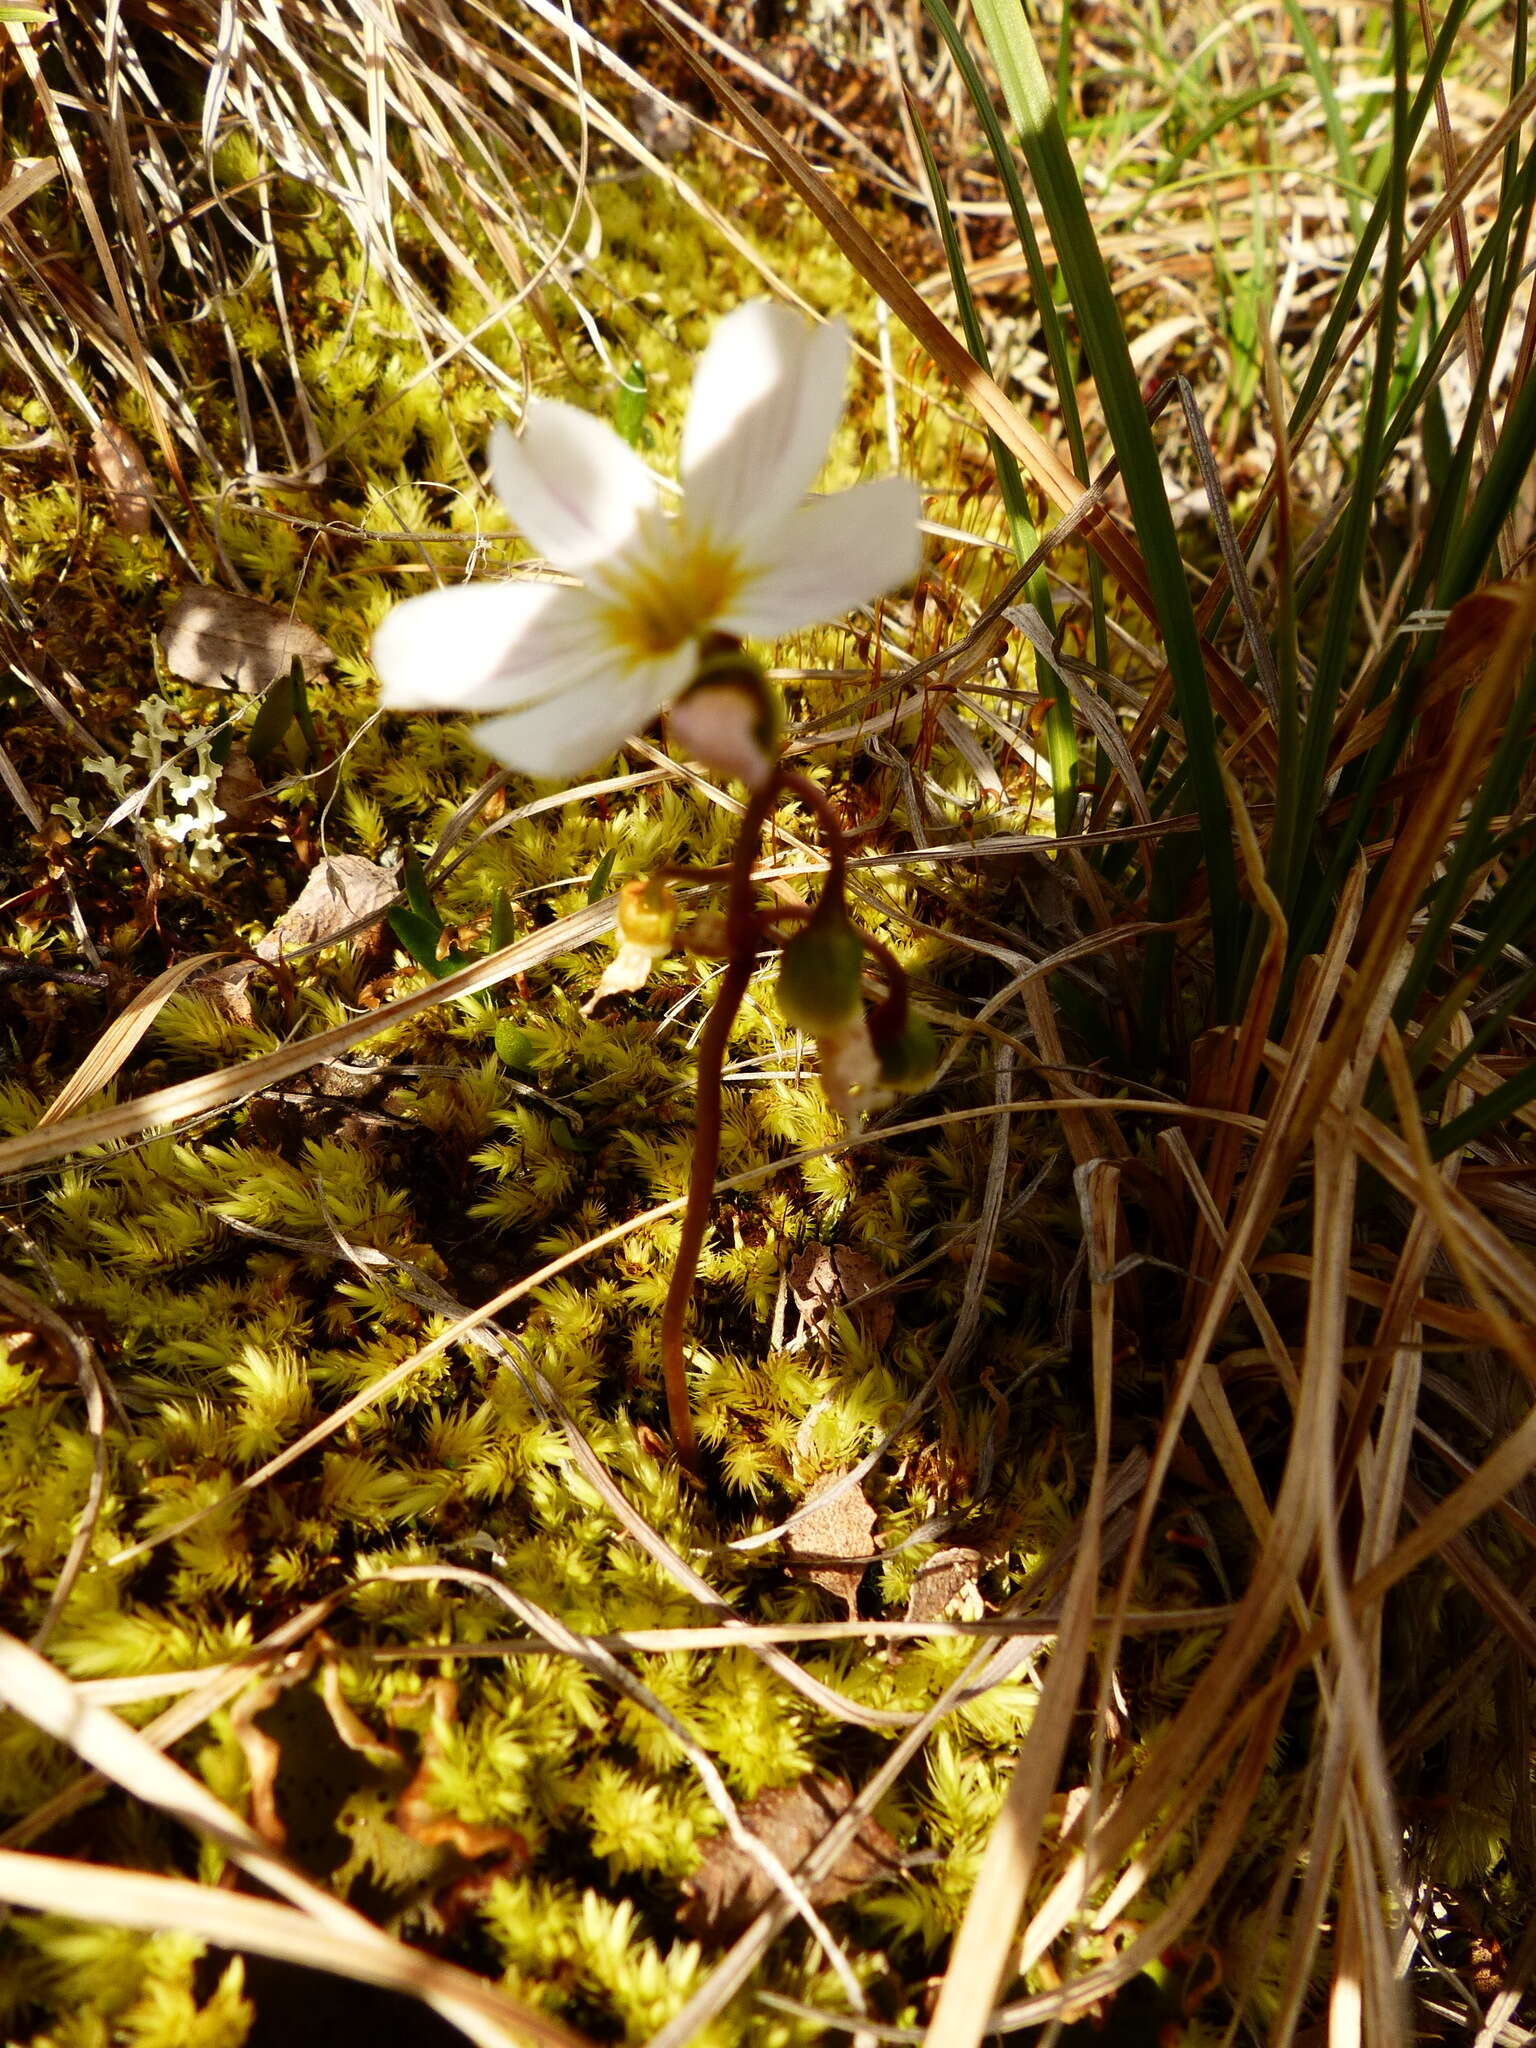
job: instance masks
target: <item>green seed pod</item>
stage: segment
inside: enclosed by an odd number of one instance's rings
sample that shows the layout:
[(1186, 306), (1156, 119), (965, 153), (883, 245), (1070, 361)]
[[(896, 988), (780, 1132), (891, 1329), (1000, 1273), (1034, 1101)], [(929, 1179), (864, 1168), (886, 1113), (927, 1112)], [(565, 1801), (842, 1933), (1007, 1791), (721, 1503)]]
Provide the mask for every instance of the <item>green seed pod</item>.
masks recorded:
[(873, 1036), (882, 1079), (888, 1086), (906, 1091), (925, 1086), (938, 1065), (939, 1049), (935, 1033), (925, 1018), (909, 1010), (903, 1030), (888, 1037)]
[(812, 1037), (842, 1029), (861, 1014), (863, 948), (857, 932), (839, 908), (831, 911), (820, 908), (809, 922), (786, 943), (781, 954), (777, 987), (778, 1004), (785, 1020)]

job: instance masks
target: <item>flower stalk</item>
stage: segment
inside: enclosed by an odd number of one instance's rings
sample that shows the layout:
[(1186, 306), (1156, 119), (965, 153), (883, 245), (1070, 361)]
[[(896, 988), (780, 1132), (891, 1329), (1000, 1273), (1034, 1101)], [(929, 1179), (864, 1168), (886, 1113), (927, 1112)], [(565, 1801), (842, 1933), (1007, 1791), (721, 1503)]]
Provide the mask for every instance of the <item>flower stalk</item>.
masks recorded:
[[(789, 1022), (799, 1023), (796, 1000), (808, 993), (826, 1005), (826, 1021), (803, 1025), (816, 1035), (823, 1087), (831, 1103), (853, 1121), (927, 1079), (936, 1053), (930, 1027), (910, 1010), (906, 973), (889, 947), (848, 920), (845, 905), (847, 843), (833, 804), (810, 778), (776, 760), (748, 802), (728, 875), (728, 894), (721, 935), (725, 965), (697, 1052), (695, 1140), (678, 1249), (661, 1318), (660, 1353), (669, 1422), (679, 1462), (696, 1480), (703, 1476), (687, 1383), (686, 1327), (719, 1164), (724, 1066), (730, 1034), (763, 948), (781, 943), (779, 1000)], [(752, 891), (763, 831), (780, 797), (792, 794), (814, 814), (820, 827), (829, 866), (814, 905), (755, 907)], [(866, 957), (877, 966), (887, 991), (866, 1017), (860, 984)], [(809, 943), (820, 952), (799, 979), (791, 978), (796, 949)], [(779, 942), (776, 928), (788, 922), (797, 927), (787, 940)]]

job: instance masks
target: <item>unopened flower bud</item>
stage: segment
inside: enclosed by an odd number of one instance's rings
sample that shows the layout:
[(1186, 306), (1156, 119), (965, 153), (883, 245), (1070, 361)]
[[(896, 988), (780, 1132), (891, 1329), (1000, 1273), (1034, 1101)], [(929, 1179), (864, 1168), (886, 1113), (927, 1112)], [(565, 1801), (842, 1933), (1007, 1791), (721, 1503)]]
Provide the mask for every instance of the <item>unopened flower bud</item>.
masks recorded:
[(839, 905), (830, 909), (824, 903), (806, 924), (785, 944), (780, 959), (777, 986), (778, 1005), (787, 1022), (814, 1037), (839, 1030), (861, 1017), (863, 949), (859, 936)]
[(740, 781), (752, 790), (762, 787), (772, 773), (782, 734), (782, 706), (761, 668), (739, 645), (726, 641), (704, 657), (687, 692), (669, 711), (669, 726), (674, 739), (692, 759), (712, 771)]
[(649, 950), (657, 959), (671, 950), (679, 913), (678, 898), (660, 877), (642, 877), (627, 882), (620, 888), (617, 911), (617, 929), (622, 943)]

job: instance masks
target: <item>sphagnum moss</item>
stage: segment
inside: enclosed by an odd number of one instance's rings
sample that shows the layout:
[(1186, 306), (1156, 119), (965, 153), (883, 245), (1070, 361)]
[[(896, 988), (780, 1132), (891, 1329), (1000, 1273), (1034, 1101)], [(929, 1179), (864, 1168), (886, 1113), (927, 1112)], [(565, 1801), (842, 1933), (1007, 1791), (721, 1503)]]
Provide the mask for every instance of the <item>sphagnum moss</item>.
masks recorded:
[[(679, 1185), (687, 1157), (695, 972), (669, 968), (648, 1000), (590, 1021), (579, 1011), (602, 962), (559, 960), (501, 1007), (521, 1035), (517, 1066), (497, 1058), (490, 1012), (445, 1011), (369, 1045), (379, 1076), (360, 1096), (302, 1085), (220, 1117), (208, 1129), (87, 1160), (23, 1191), (20, 1272), (87, 1329), (112, 1384), (108, 1492), (49, 1654), (81, 1681), (190, 1670), (233, 1656), (307, 1598), (355, 1587), (331, 1623), (349, 1709), (420, 1774), (427, 1808), (469, 1826), (515, 1830), (530, 1862), (485, 1884), (478, 1938), (513, 1986), (611, 2037), (644, 2040), (698, 1984), (708, 1960), (672, 1930), (668, 1908), (717, 1822), (669, 1737), (561, 1658), (453, 1662), (453, 1719), (435, 1719), (416, 1668), (375, 1660), (370, 1649), (485, 1637), (500, 1625), (479, 1603), (370, 1575), (487, 1545), (509, 1582), (588, 1632), (688, 1625), (698, 1611), (667, 1574), (622, 1543), (526, 1387), (541, 1372), (654, 1527), (747, 1615), (815, 1618), (819, 1596), (718, 1544), (780, 1515), (795, 1497), (808, 1416), (823, 1460), (855, 1458), (890, 1425), (927, 1365), (954, 1292), (952, 1265), (931, 1268), (879, 1348), (851, 1320), (788, 1355), (765, 1348), (786, 1263), (809, 1235), (862, 1244), (895, 1276), (914, 1248), (966, 1223), (942, 1132), (879, 1172), (833, 1157), (737, 1198), (716, 1218), (703, 1260), (700, 1428), (729, 1449), (721, 1510), (705, 1510), (654, 1457), (655, 1313), (677, 1229), (664, 1221), (630, 1239), (618, 1261), (542, 1290), (505, 1362), (461, 1348), (254, 1496), (218, 1508), (227, 1487), (410, 1352), (435, 1322), (409, 1295), (413, 1268), (465, 1300)], [(132, 827), (90, 838), (106, 794), (42, 728), (24, 764), (41, 799), (80, 806), (68, 870), (94, 929), (109, 925), (125, 972), (198, 946), (238, 944), (269, 928), (303, 875), (286, 837), (371, 856), (430, 851), (482, 769), (462, 731), (368, 722), (367, 638), (421, 550), (452, 580), (474, 546), (505, 567), (518, 551), (467, 465), (501, 406), (463, 367), (423, 378), (420, 342), (327, 197), (283, 177), (270, 188), (289, 321), (317, 442), (340, 449), (324, 499), (242, 483), (219, 507), (217, 555), (194, 533), (189, 572), (217, 583), (229, 574), (323, 630), (338, 659), (309, 689), (316, 729), (342, 765), (334, 788), (281, 778), (255, 831), (213, 829), (224, 871), (210, 887), (168, 845), (156, 852), (156, 923), (133, 917), (145, 883)], [(155, 694), (171, 737), (245, 712), (227, 696), (154, 671), (152, 629), (185, 569), (159, 536), (128, 542), (48, 471), (34, 459), (9, 514), (15, 589), (34, 604), (68, 582), (49, 629), (48, 660), (90, 677), (91, 732), (122, 762)], [(611, 849), (619, 876), (681, 858), (705, 868), (728, 855), (731, 817), (684, 782), (616, 791), (597, 807), (534, 808), (516, 783), (479, 820), (489, 833), (438, 884), (435, 907), (460, 944), (480, 944), (499, 893), (525, 918), (569, 907)], [(8, 1925), (7, 2022), (18, 2039), (238, 2043), (252, 2020), (238, 1965), (211, 1974), (178, 1936), (143, 1942), (43, 1918)], [(668, 454), (706, 313), (753, 288), (691, 211), (649, 187), (596, 181), (604, 251), (585, 281), (623, 356), (644, 365), (652, 458)], [(6, 1625), (35, 1626), (86, 1496), (93, 1453), (80, 1402), (45, 1349), (16, 1334), (0, 1389)], [(738, 1799), (844, 1764), (839, 1727), (742, 1651), (648, 1661), (646, 1683), (715, 1753)], [(194, 987), (169, 1002), (121, 1084), (137, 1092), (336, 1020), (389, 965), (351, 945), (249, 988), (247, 1014)], [(347, 1851), (329, 1881), (419, 1939), (455, 1941), (454, 1867), (402, 1828), (388, 1774), (343, 1798), (333, 1820)], [(756, 992), (733, 1039), (722, 1162), (728, 1171), (839, 1135)], [(52, 1015), (42, 997), (16, 1011), (4, 1128), (26, 1129), (109, 1009), (97, 998)], [(920, 1710), (953, 1674), (952, 1648), (877, 1656), (810, 1649), (805, 1667), (858, 1704)], [(173, 342), (206, 446), (235, 472), (247, 441), (213, 332), (191, 324)], [(284, 378), (288, 349), (268, 274), (258, 265), (225, 290), (221, 315), (256, 380)], [(12, 1718), (0, 1740), (0, 1806), (19, 1820), (75, 1775), (66, 1756)], [(791, 211), (771, 252), (827, 310), (869, 316), (814, 231)], [(1016, 1685), (950, 1737), (989, 1795), (1030, 1698)], [(544, 389), (562, 390), (540, 323), (526, 305), (479, 333), (476, 347), (514, 378), (529, 359)], [(245, 1804), (251, 1765), (236, 1725), (220, 1713), (183, 1753), (222, 1797)], [(953, 1480), (913, 1474), (907, 1487), (878, 1495), (886, 1544), (962, 1507)], [(232, 133), (213, 164), (234, 215), (253, 223), (270, 162), (248, 136)], [(953, 1922), (942, 1877), (914, 1873), (903, 1939), (921, 1952)], [(853, 481), (878, 430), (862, 400), (839, 433), (828, 485)], [(98, 1855), (122, 1854), (134, 1810), (114, 1795), (81, 1820)], [(132, 1860), (172, 1870), (184, 1853), (168, 1826), (150, 1822)], [(715, 2039), (800, 2038), (804, 2029), (743, 2010)], [(790, 1945), (777, 1979), (788, 1993), (820, 1997), (821, 1974)], [(703, 151), (692, 174), (728, 204), (742, 167)], [(463, 281), (444, 282), (447, 315), (466, 330), (490, 309)], [(197, 1510), (213, 1511), (126, 1569), (110, 1561)], [(89, 265), (72, 208), (35, 224)], [(285, 467), (275, 404), (256, 423), (264, 466)], [(147, 409), (120, 391), (110, 401), (144, 447), (154, 447)], [(1016, 1371), (1040, 1354), (1032, 1341), (1001, 1341), (993, 1370)], [(800, 695), (814, 713), (836, 709), (838, 684), (809, 680)], [(590, 356), (565, 394), (588, 405), (602, 378)], [(22, 942), (69, 948), (65, 931), (34, 918)], [(807, 666), (840, 664), (831, 641), (802, 648)], [(687, 280), (709, 273), (713, 306), (697, 306)], [(9, 401), (40, 430), (37, 400), (19, 389)]]
[[(16, 1272), (88, 1336), (112, 1384), (108, 1477), (87, 1564), (48, 1649), (79, 1680), (192, 1670), (235, 1655), (311, 1598), (346, 1593), (329, 1622), (344, 1707), (402, 1762), (334, 1802), (331, 1883), (386, 1923), (470, 1959), (605, 2039), (646, 2040), (699, 1985), (711, 1965), (672, 1917), (717, 1819), (665, 1728), (570, 1661), (526, 1647), (498, 1661), (437, 1653), (508, 1632), (491, 1601), (386, 1574), (445, 1560), (486, 1564), (569, 1626), (595, 1634), (691, 1625), (700, 1609), (663, 1567), (620, 1536), (538, 1388), (552, 1388), (640, 1514), (745, 1617), (781, 1623), (826, 1617), (821, 1595), (766, 1556), (724, 1547), (783, 1519), (816, 1471), (854, 1463), (894, 1426), (962, 1311), (993, 1139), (964, 1125), (807, 1163), (720, 1202), (703, 1252), (694, 1399), (729, 1485), (709, 1504), (660, 1457), (656, 1315), (678, 1233), (665, 1218), (538, 1294), (499, 1355), (463, 1344), (251, 1496), (219, 1506), (231, 1483), (398, 1363), (449, 1316), (441, 1296), (469, 1302), (684, 1184), (700, 975), (669, 965), (646, 998), (583, 1017), (602, 964), (592, 953), (551, 963), (502, 995), (508, 1059), (489, 1009), (449, 1008), (375, 1038), (362, 1094), (306, 1084), (248, 1103), (202, 1128), (75, 1164), (16, 1189)], [(392, 224), (401, 256), (475, 352), (426, 373), (433, 348), (337, 201), (233, 125), (218, 145), (209, 246), (234, 253), (214, 301), (179, 250), (160, 281), (171, 317), (152, 339), (185, 391), (186, 466), (203, 525), (181, 519), (145, 405), (86, 352), (76, 372), (143, 445), (187, 552), (111, 531), (99, 495), (78, 492), (37, 379), (8, 368), (5, 405), (44, 448), (6, 451), (8, 576), (39, 621), (46, 669), (111, 758), (126, 764), (152, 697), (182, 734), (246, 707), (154, 669), (152, 634), (177, 581), (236, 581), (322, 629), (338, 657), (310, 694), (335, 786), (289, 762), (254, 828), (229, 827), (218, 886), (128, 825), (71, 843), (62, 864), (86, 927), (126, 982), (203, 946), (237, 946), (269, 928), (322, 851), (429, 858), (485, 767), (462, 729), (370, 720), (369, 637), (399, 595), (521, 556), (473, 465), (526, 366), (539, 390), (591, 407), (632, 361), (645, 370), (647, 456), (671, 464), (689, 362), (716, 312), (759, 289), (746, 264), (681, 202), (598, 156), (577, 319), (555, 291), (505, 307), (497, 241), (468, 210), (454, 218), (455, 261), (406, 208)], [(1063, 1160), (1028, 1218), (1009, 1217), (983, 1269), (981, 1345), (867, 1481), (888, 1561), (862, 1588), (863, 1612), (898, 1613), (915, 1567), (940, 1542), (975, 1541), (991, 1603), (1018, 1592), (1071, 1534), (1084, 1434), (1079, 1335), (1061, 1315), (1075, 1211)], [(919, 2024), (922, 1977), (958, 1922), (1036, 1694), (1027, 1670), (950, 1717), (882, 1813), (903, 1846), (936, 1856), (834, 1916), (896, 2023)], [(453, 943), (481, 947), (501, 896), (525, 924), (579, 904), (610, 851), (614, 877), (727, 858), (733, 819), (694, 784), (630, 778), (580, 806), (540, 807), (518, 781), (493, 796), (432, 887)], [(0, 1937), (7, 2028), (20, 2041), (238, 2044), (252, 2022), (238, 1966), (213, 1968), (185, 1941), (14, 1916)], [(0, 1367), (0, 1596), (10, 1630), (36, 1627), (88, 1493), (94, 1446), (67, 1362), (18, 1327)], [(636, 1659), (653, 1694), (708, 1745), (738, 1800), (818, 1771), (868, 1775), (887, 1737), (837, 1722), (743, 1649)], [(119, 1085), (136, 1092), (321, 1025), (423, 975), (363, 942), (252, 983), (248, 1020), (193, 989), (168, 1004)], [(758, 982), (729, 1043), (722, 1162), (729, 1171), (838, 1138)], [(946, 838), (1025, 822), (931, 726), (895, 795), (846, 742), (815, 758), (872, 850), (936, 817)], [(0, 1123), (26, 1130), (122, 997), (63, 986), (16, 996)], [(965, 1644), (801, 1647), (800, 1663), (857, 1709), (921, 1712), (957, 1673)], [(852, 1303), (812, 1322), (784, 1294), (792, 1255), (818, 1238), (859, 1247), (895, 1285), (893, 1329), (878, 1339)], [(41, 1845), (166, 1872), (193, 1866), (172, 1824), (113, 1794)], [(976, 449), (930, 404), (902, 424), (942, 515), (996, 538)], [(105, 816), (103, 781), (26, 699), (13, 750), (42, 816)], [(959, 1007), (973, 956), (935, 932), (961, 899), (893, 882), (878, 934)], [(63, 959), (77, 944), (45, 832), (15, 852), (7, 950)], [(867, 303), (808, 219), (780, 205), (765, 252), (812, 302), (875, 339)], [(19, 1821), (76, 1775), (67, 1755), (11, 1716), (0, 1733), (0, 1810)], [(1204, 1635), (1151, 1640), (1134, 1651), (1136, 1713), (1171, 1714), (1209, 1647)], [(180, 1751), (217, 1793), (243, 1808), (253, 1767), (235, 1715), (218, 1713)], [(879, 380), (866, 366), (826, 480), (850, 484), (885, 431)], [(421, 1817), (517, 1835), (527, 1854), (468, 1869), (421, 1836)], [(23, 216), (34, 242), (101, 283), (62, 186)], [(776, 1948), (765, 1982), (815, 2004), (841, 1996), (815, 1950), (793, 1938)], [(706, 2037), (755, 2044), (814, 2038), (818, 2029), (741, 2001)], [(702, 140), (687, 172), (731, 216), (758, 174)], [(1153, 1560), (1147, 1601), (1195, 1605), (1217, 1592), (1186, 1551)], [(958, 546), (933, 564), (927, 625), (964, 602), (974, 562)], [(1470, 1818), (1440, 1844), (1446, 1872), (1489, 1867), (1492, 1838)], [(1049, 1148), (1021, 1118), (1009, 1139), (1009, 1186), (1030, 1185)], [(794, 687), (808, 717), (837, 715), (849, 685), (815, 672)], [(789, 666), (851, 667), (841, 635), (784, 649)], [(1131, 1725), (1106, 1770), (1112, 1794), (1156, 1731)], [(1255, 1825), (1278, 1838), (1290, 1823), (1282, 1761)], [(1126, 1360), (1128, 1436), (1161, 1393)], [(214, 1512), (122, 1567), (111, 1560), (199, 1509)], [(324, 481), (271, 486), (329, 448)], [(975, 879), (977, 923), (1013, 912)], [(356, 1755), (319, 1713), (321, 1758)], [(421, 1795), (405, 1826), (399, 1779)], [(294, 1737), (289, 1801), (305, 1782)], [(1255, 1998), (1280, 1974), (1258, 1959)]]

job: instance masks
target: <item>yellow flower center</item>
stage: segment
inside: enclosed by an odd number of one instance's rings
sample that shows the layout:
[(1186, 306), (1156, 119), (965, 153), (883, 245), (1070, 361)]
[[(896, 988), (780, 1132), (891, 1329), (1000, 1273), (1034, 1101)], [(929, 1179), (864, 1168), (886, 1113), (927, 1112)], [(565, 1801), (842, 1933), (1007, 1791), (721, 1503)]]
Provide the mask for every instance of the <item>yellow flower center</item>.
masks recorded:
[(722, 547), (713, 537), (656, 514), (645, 516), (639, 533), (617, 561), (590, 580), (590, 586), (603, 602), (605, 624), (616, 645), (633, 659), (648, 659), (671, 653), (709, 630), (740, 584), (740, 571), (735, 548)]

